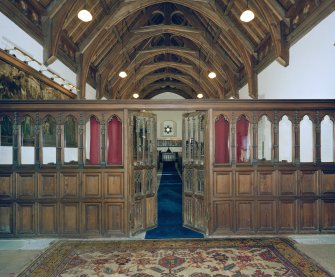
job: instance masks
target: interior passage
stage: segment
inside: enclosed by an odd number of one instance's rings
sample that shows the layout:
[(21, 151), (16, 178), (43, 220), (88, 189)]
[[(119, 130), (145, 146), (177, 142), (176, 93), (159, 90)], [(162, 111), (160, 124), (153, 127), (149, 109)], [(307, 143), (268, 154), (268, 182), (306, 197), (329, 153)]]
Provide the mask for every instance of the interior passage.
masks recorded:
[(202, 234), (183, 227), (182, 222), (182, 181), (176, 169), (174, 162), (164, 162), (160, 184), (158, 191), (158, 227), (147, 232), (145, 238), (148, 239), (171, 238), (203, 238)]

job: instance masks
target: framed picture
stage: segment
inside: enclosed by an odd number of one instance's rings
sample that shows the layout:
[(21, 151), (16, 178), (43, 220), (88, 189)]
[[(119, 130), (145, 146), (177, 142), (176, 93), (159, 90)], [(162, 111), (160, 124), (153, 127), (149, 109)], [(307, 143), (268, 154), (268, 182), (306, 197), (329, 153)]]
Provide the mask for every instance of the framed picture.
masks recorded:
[(177, 135), (177, 125), (175, 121), (170, 120), (166, 120), (161, 123), (161, 136), (164, 137), (173, 137)]

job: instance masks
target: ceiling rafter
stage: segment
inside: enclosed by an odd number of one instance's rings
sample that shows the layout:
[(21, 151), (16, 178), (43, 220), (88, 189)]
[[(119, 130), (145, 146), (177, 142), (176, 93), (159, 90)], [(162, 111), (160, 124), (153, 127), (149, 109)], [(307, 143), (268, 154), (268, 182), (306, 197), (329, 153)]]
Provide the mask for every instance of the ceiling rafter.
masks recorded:
[(269, 27), (269, 28), (274, 46), (276, 59), (280, 64), (284, 66), (288, 66), (289, 62), (289, 45), (285, 38), (283, 30), (283, 24), (276, 17), (273, 13), (272, 11), (266, 10), (265, 2), (261, 0), (255, 0), (253, 4), (257, 5)]
[[(178, 70), (182, 72), (186, 76), (191, 76), (193, 80), (196, 80), (201, 88), (208, 92), (209, 95), (214, 96), (214, 93), (218, 93), (220, 87), (215, 83), (207, 82), (205, 78), (201, 78), (199, 79), (198, 70), (189, 65), (178, 63), (170, 62), (166, 63), (165, 61), (161, 63), (157, 63), (150, 65), (146, 66), (142, 66), (136, 73), (132, 73), (131, 79), (135, 81), (131, 82), (126, 82), (122, 83), (123, 87), (116, 87), (115, 89), (118, 91), (125, 91), (131, 91), (133, 87), (137, 86), (137, 80), (143, 79), (147, 75), (159, 69), (164, 68), (168, 69), (169, 68), (173, 68)], [(166, 71), (170, 74), (169, 70)], [(170, 73), (174, 74), (173, 72)]]
[(57, 58), (57, 53), (63, 25), (67, 16), (68, 16), (76, 1), (67, 1), (63, 4), (62, 9), (55, 9), (49, 16), (43, 17), (43, 24), (42, 22), (44, 38), (43, 56), (43, 60), (44, 64), (49, 65), (54, 62)]
[[(129, 72), (133, 72), (135, 66), (142, 63), (146, 60), (150, 59), (160, 54), (174, 54), (186, 59), (190, 61), (197, 67), (206, 68), (209, 72), (208, 64), (202, 60), (199, 61), (199, 55), (198, 51), (187, 49), (182, 48), (184, 47), (174, 47), (168, 46), (170, 47), (161, 47), (157, 48), (157, 47), (151, 49), (139, 51), (137, 56), (132, 63), (126, 65), (125, 69)], [(225, 78), (222, 74), (227, 75), (222, 70), (218, 71), (218, 75), (216, 79), (220, 84), (223, 88), (225, 85)], [(113, 83), (116, 87), (120, 81), (121, 83), (122, 81), (119, 77), (117, 80), (116, 76)], [(111, 73), (112, 75), (116, 75), (112, 72)]]

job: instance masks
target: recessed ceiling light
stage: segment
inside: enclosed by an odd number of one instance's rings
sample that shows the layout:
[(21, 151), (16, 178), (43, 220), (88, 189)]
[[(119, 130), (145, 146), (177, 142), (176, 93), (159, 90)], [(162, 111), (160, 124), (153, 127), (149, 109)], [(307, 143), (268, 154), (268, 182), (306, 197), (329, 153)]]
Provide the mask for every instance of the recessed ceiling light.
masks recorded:
[(212, 72), (209, 72), (208, 76), (211, 80), (212, 79), (216, 78), (217, 75), (216, 74), (214, 71), (210, 71)]
[(197, 96), (197, 98), (201, 99), (202, 97), (203, 99), (203, 94), (202, 93), (198, 93)]
[(246, 23), (251, 21), (253, 20), (255, 16), (253, 12), (250, 10), (248, 9), (246, 10), (241, 14), (240, 19), (241, 21), (246, 22)]
[(121, 71), (119, 74), (119, 77), (124, 78), (128, 77), (127, 76), (127, 73), (125, 71)]
[(78, 18), (84, 22), (88, 22), (92, 20), (92, 15), (88, 10), (84, 9), (83, 9), (79, 11), (77, 17), (78, 15)]
[(139, 99), (139, 94), (138, 93), (134, 93), (133, 96), (133, 98), (137, 99), (138, 97)]

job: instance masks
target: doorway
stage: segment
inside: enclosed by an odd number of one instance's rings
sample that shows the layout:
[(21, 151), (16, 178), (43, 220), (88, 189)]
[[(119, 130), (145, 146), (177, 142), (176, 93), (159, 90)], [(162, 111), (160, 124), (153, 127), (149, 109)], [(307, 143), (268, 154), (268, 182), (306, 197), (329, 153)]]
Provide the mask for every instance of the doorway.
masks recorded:
[[(179, 118), (175, 117), (177, 112), (170, 112), (170, 117), (167, 111), (156, 111), (151, 113), (135, 112), (130, 113), (130, 133), (132, 140), (131, 155), (132, 159), (131, 168), (131, 217), (132, 235), (146, 231), (146, 238), (182, 238), (203, 237), (203, 233), (207, 232), (205, 193), (205, 176), (204, 167), (206, 114), (202, 112), (189, 113), (179, 112)], [(157, 168), (162, 173), (157, 183)], [(156, 162), (147, 158), (156, 156)], [(181, 177), (177, 171), (178, 166), (182, 175)], [(147, 188), (150, 182), (151, 189)]]

